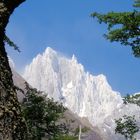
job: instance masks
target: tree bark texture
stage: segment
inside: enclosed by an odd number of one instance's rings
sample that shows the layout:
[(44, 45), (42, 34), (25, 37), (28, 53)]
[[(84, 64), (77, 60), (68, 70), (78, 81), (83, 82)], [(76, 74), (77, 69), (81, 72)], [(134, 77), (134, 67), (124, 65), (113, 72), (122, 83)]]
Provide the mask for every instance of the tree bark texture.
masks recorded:
[(19, 103), (17, 97), (16, 90), (15, 90), (12, 78), (12, 73), (9, 64), (7, 54), (5, 50), (4, 38), (5, 36), (5, 29), (8, 23), (10, 17), (13, 12), (21, 3), (25, 1), (26, 0), (0, 0), (0, 140), (27, 140), (27, 131), (25, 122), (23, 118), (22, 117)]

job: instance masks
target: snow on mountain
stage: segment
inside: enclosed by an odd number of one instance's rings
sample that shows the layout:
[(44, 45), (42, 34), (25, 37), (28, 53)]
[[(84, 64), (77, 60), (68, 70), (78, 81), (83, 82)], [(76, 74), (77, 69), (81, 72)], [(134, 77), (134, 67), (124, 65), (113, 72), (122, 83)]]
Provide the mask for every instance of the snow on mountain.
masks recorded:
[[(87, 117), (89, 121), (90, 121), (92, 125), (100, 127), (100, 128), (105, 131), (101, 132), (106, 136), (106, 139), (111, 139), (111, 137), (114, 137), (114, 131), (115, 127), (114, 118), (120, 117), (124, 115), (126, 111), (127, 115), (135, 113), (138, 117), (139, 108), (135, 105), (128, 105), (129, 107), (124, 106), (122, 98), (119, 92), (113, 91), (111, 87), (108, 83), (106, 77), (102, 74), (95, 76), (85, 71), (83, 66), (79, 63), (74, 55), (69, 59), (61, 55), (52, 49), (51, 48), (47, 48), (44, 53), (36, 56), (30, 64), (26, 66), (25, 71), (23, 77), (28, 81), (30, 85), (46, 93), (51, 97), (52, 97), (56, 100), (60, 101), (72, 111), (82, 117)], [(118, 140), (124, 139), (119, 136), (115, 138)]]
[(8, 60), (11, 68), (14, 69), (15, 68), (15, 64), (14, 61), (9, 57), (11, 56), (8, 56)]

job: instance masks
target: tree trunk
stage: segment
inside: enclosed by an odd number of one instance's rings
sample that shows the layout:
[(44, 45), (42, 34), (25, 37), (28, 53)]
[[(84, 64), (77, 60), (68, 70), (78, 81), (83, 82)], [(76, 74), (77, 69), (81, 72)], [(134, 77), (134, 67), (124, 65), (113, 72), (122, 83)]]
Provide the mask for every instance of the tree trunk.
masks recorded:
[(15, 8), (19, 6), (24, 0), (0, 0), (0, 140), (27, 140), (27, 131), (25, 122), (21, 115), (20, 106), (17, 97), (16, 90), (15, 90), (12, 78), (12, 73), (9, 64), (7, 54), (5, 50), (4, 38), (5, 36), (5, 29), (8, 23), (10, 16), (13, 12)]

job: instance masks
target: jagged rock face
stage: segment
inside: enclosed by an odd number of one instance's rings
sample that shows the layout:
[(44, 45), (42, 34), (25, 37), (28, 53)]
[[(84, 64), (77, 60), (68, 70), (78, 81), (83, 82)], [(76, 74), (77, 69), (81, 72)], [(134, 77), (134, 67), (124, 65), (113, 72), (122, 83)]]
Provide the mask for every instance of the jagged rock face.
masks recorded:
[[(107, 81), (105, 76), (103, 75), (94, 76), (89, 73), (85, 71), (83, 66), (77, 62), (75, 56), (69, 59), (61, 55), (55, 51), (48, 47), (43, 54), (40, 54), (35, 57), (30, 65), (26, 66), (24, 74), (24, 78), (34, 87), (46, 93), (51, 97), (52, 97), (56, 100), (60, 101), (72, 111), (82, 117), (87, 117), (93, 126), (98, 126), (105, 131), (101, 132), (107, 137), (104, 139), (110, 139), (115, 136), (114, 131), (115, 126), (114, 122), (114, 118), (118, 118), (115, 116), (122, 116), (125, 112), (123, 108), (125, 108), (123, 104), (122, 98), (119, 92), (113, 91)], [(126, 114), (137, 112), (139, 108), (130, 105)], [(124, 138), (118, 136), (115, 140), (120, 140)]]
[[(81, 126), (82, 130), (84, 128), (88, 128), (88, 131), (81, 134), (81, 140), (103, 140), (103, 138), (101, 134), (99, 129), (97, 127), (93, 127), (86, 118), (81, 118), (69, 110), (67, 110), (64, 114), (64, 118), (61, 119), (60, 122), (62, 121), (62, 123), (64, 122), (69, 126), (70, 132), (70, 133), (74, 133), (79, 126)], [(14, 69), (13, 65), (11, 65), (13, 75), (13, 79), (15, 86), (16, 86), (26, 92), (25, 86), (25, 82), (26, 82), (23, 77), (20, 76)], [(17, 95), (19, 102), (22, 102), (24, 97), (25, 92), (24, 95), (22, 92), (18, 91), (17, 90)], [(46, 140), (46, 138), (43, 139)]]
[(65, 57), (61, 56), (56, 52), (50, 48), (47, 48), (43, 55), (39, 55), (35, 58), (34, 58), (32, 63), (26, 67), (25, 73), (24, 74), (24, 78), (34, 87), (35, 87), (40, 90), (44, 91), (56, 100), (60, 100), (69, 108), (73, 111), (81, 116), (87, 117), (95, 124), (102, 123), (102, 122), (107, 116), (111, 114), (113, 110), (120, 106), (122, 104), (122, 100), (120, 95), (116, 92), (112, 91), (111, 87), (108, 84), (104, 75), (94, 76), (90, 74), (85, 72), (83, 66), (77, 62), (76, 58), (73, 56), (70, 60)]

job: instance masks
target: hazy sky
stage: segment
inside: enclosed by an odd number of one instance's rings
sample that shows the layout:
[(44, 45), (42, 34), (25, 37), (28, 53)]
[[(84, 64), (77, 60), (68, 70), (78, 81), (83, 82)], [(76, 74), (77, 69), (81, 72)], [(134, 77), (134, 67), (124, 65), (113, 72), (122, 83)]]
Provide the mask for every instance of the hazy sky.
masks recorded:
[(97, 20), (91, 18), (90, 15), (93, 12), (103, 12), (101, 13), (112, 11), (126, 11), (134, 9), (132, 6), (133, 0), (26, 0), (15, 12), (12, 16), (9, 24), (7, 28), (7, 34), (14, 42), (20, 46), (21, 53), (19, 54), (8, 47), (7, 48), (8, 53), (15, 63), (18, 71), (22, 72), (26, 64), (30, 63), (33, 57), (34, 57), (39, 53), (43, 52), (47, 46), (51, 47), (67, 56), (71, 57), (73, 53), (77, 57), (78, 61), (84, 65), (86, 70), (95, 75), (103, 73), (107, 77), (108, 81), (114, 90), (121, 92), (123, 94), (139, 92), (140, 90), (140, 59), (133, 57), (132, 53), (131, 48), (122, 46), (118, 43), (111, 43), (103, 38), (103, 34), (107, 32), (106, 27), (107, 26), (98, 24)]

